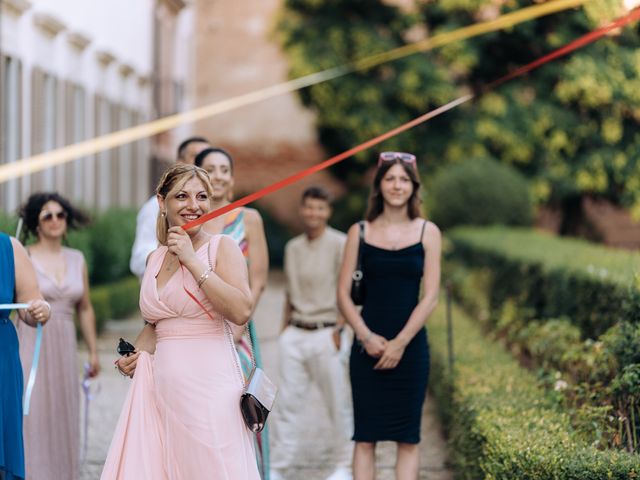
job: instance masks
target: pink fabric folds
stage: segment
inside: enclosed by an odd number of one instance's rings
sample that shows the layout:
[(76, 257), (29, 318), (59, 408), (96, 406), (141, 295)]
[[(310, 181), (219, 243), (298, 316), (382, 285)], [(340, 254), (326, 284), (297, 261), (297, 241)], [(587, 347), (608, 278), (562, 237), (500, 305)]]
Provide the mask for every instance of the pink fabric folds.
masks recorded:
[(143, 351), (138, 360), (135, 374), (121, 413), (103, 470), (101, 479), (162, 479), (167, 478), (163, 463), (158, 455), (163, 451), (163, 442), (161, 437), (162, 429), (158, 428), (161, 424), (160, 415), (155, 398), (155, 389), (153, 377), (153, 358), (147, 353)]
[[(158, 294), (156, 277), (167, 250), (163, 246), (151, 255), (142, 285), (140, 302), (143, 318), (156, 323), (157, 345), (153, 358), (144, 352), (139, 358), (135, 375), (112, 442), (101, 480), (259, 480), (251, 434), (242, 420), (239, 406), (242, 384), (234, 362), (235, 351), (225, 335), (221, 316), (212, 311), (211, 305), (188, 271), (179, 270)], [(204, 263), (208, 262), (207, 247), (211, 249), (213, 265), (220, 236), (216, 236), (196, 253)], [(208, 318), (194, 300), (189, 298), (183, 287), (187, 288), (212, 313), (213, 319)]]

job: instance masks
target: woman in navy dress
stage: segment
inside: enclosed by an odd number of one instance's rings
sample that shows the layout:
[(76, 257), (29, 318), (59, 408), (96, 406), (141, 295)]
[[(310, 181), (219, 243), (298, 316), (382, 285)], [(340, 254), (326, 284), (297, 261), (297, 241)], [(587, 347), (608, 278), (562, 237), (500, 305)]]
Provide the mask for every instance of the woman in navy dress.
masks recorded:
[[(425, 323), (437, 305), (440, 280), (441, 234), (436, 225), (420, 217), (419, 179), (415, 155), (399, 152), (382, 152), (379, 159), (365, 222), (353, 225), (349, 230), (338, 288), (338, 300), (341, 311), (354, 330), (356, 338), (351, 350), (350, 363), (354, 417), (354, 452), (353, 471), (355, 480), (373, 480), (375, 476), (375, 446), (378, 441), (397, 441), (396, 479), (413, 480), (418, 479), (420, 430), (422, 411), (429, 375), (429, 353)], [(365, 231), (362, 249), (362, 270), (364, 275), (365, 295), (362, 311), (358, 311), (350, 296), (352, 278), (357, 262), (361, 227)]]
[[(23, 378), (19, 355), (18, 339), (13, 322), (9, 318), (10, 310), (0, 309), (0, 480), (21, 480), (25, 478), (22, 426), (22, 410)], [(38, 323), (46, 323), (50, 314), (50, 306), (42, 298), (37, 286), (36, 274), (25, 250), (18, 241), (0, 232), (0, 304), (16, 303), (29, 303), (28, 309), (19, 312), (20, 319), (33, 327)]]

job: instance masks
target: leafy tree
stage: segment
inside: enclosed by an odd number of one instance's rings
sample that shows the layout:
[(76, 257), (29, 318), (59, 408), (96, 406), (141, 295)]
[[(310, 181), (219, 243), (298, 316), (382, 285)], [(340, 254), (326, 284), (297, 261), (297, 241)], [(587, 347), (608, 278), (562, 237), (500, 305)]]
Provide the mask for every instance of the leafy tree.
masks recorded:
[[(535, 201), (559, 205), (569, 214), (583, 195), (599, 196), (630, 207), (640, 217), (640, 31), (636, 25), (622, 29), (569, 56), (546, 65), (526, 77), (514, 80), (468, 104), (383, 144), (384, 148), (418, 152), (425, 170), (470, 158), (493, 158), (514, 166), (531, 181)], [(590, 1), (586, 7), (533, 20), (509, 29), (451, 44), (435, 51), (416, 55), (310, 88), (302, 92), (303, 101), (317, 112), (320, 139), (329, 152), (337, 152), (372, 137), (471, 90), (477, 92), (493, 80), (573, 40), (623, 13), (617, 0)], [(381, 1), (331, 0), (286, 0), (280, 24), (283, 44), (291, 60), (291, 75), (295, 77), (400, 46), (420, 27), (431, 35), (490, 19), (531, 4), (522, 0), (442, 0), (417, 3), (417, 10), (410, 15)], [(368, 153), (334, 170), (353, 187), (358, 185), (363, 171), (372, 164)]]
[[(335, 154), (380, 134), (456, 97), (457, 92), (452, 73), (446, 65), (425, 60), (423, 54), (410, 57), (349, 75), (302, 90), (301, 97), (304, 103), (315, 110), (320, 140), (330, 154)], [(286, 0), (279, 24), (279, 30), (283, 46), (289, 55), (292, 77), (297, 77), (386, 51), (407, 44), (405, 38), (419, 19), (379, 0), (358, 1), (348, 0)], [(334, 167), (331, 172), (347, 183), (352, 193), (340, 203), (351, 213), (338, 222), (345, 225), (362, 214), (364, 203), (355, 197), (363, 198), (363, 173), (376, 163), (372, 152), (364, 152), (356, 157)], [(444, 149), (449, 134), (435, 121), (428, 126), (412, 130), (381, 145), (386, 150), (412, 151), (421, 153)]]

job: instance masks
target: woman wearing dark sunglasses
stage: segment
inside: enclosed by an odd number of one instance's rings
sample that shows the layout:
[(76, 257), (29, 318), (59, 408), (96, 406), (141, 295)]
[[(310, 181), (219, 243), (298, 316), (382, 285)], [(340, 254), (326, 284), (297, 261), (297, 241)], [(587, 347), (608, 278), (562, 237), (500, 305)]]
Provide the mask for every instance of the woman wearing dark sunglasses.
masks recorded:
[(365, 221), (361, 223), (364, 230), (361, 261), (365, 288), (363, 307), (360, 312), (351, 299), (352, 275), (356, 269), (360, 240), (360, 223), (349, 229), (338, 289), (339, 308), (354, 330), (356, 337), (351, 353), (350, 360), (355, 432), (353, 438), (355, 442), (353, 470), (355, 480), (373, 480), (375, 476), (375, 446), (378, 441), (397, 441), (396, 479), (413, 480), (418, 479), (420, 426), (429, 373), (429, 352), (425, 324), (437, 304), (440, 280), (441, 235), (438, 226), (420, 217), (420, 185), (415, 156), (404, 152), (382, 152), (379, 157)]
[[(31, 480), (55, 478), (77, 479), (79, 474), (79, 456), (80, 414), (79, 397), (80, 385), (77, 367), (77, 350), (74, 314), (78, 317), (82, 334), (89, 351), (89, 375), (96, 376), (100, 369), (96, 346), (95, 315), (90, 301), (87, 268), (83, 255), (80, 251), (63, 246), (63, 242), (69, 229), (86, 225), (89, 220), (86, 214), (76, 208), (66, 199), (56, 193), (38, 193), (31, 195), (20, 211), (20, 215), (24, 222), (27, 239), (31, 237), (36, 240), (26, 248), (35, 269), (40, 290), (51, 306), (51, 318), (42, 337), (41, 357), (29, 415), (24, 419), (24, 434), (26, 469)], [(30, 371), (35, 339), (35, 330), (19, 323), (20, 355), (26, 376)]]

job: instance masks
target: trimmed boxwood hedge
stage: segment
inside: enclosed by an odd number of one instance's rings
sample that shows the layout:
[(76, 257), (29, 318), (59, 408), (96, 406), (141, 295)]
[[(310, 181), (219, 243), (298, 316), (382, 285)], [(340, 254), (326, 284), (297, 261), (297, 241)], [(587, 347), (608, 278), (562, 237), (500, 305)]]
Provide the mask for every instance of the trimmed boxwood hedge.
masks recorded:
[(533, 374), (525, 370), (498, 344), (484, 337), (478, 325), (457, 309), (454, 310), (454, 343), (455, 361), (454, 376), (449, 376), (447, 367), (446, 326), (444, 308), (440, 307), (430, 319), (428, 324), (432, 358), (431, 389), (436, 396), (449, 437), (452, 457), (458, 479), (470, 480), (483, 479), (560, 479), (564, 480), (629, 479), (638, 478), (640, 471), (640, 457), (615, 450), (601, 451), (589, 446), (571, 427), (569, 419), (539, 386)]
[(112, 319), (123, 319), (135, 312), (138, 308), (140, 285), (139, 281), (136, 277), (130, 276), (118, 281), (91, 288), (90, 295), (96, 317), (96, 326), (99, 333), (103, 330), (107, 320)]
[(520, 307), (531, 309), (533, 318), (551, 318), (568, 317), (579, 328), (584, 338), (596, 338), (617, 322), (624, 320), (634, 322), (640, 320), (640, 298), (637, 275), (640, 270), (640, 256), (634, 253), (607, 248), (575, 239), (559, 238), (528, 229), (499, 227), (489, 228), (464, 227), (453, 230), (448, 236), (454, 246), (448, 254), (454, 259), (474, 268), (489, 268), (492, 272), (490, 290), (489, 308), (493, 310), (502, 306), (507, 299), (517, 299)]

